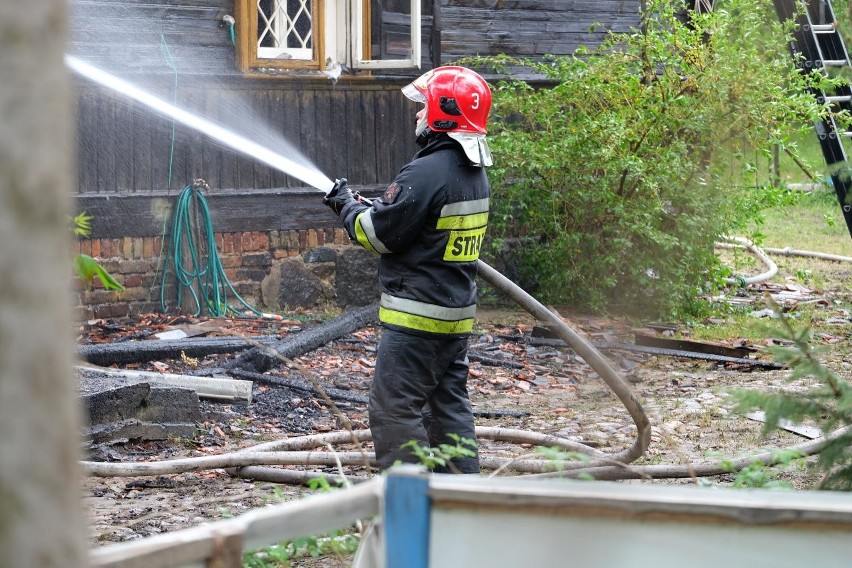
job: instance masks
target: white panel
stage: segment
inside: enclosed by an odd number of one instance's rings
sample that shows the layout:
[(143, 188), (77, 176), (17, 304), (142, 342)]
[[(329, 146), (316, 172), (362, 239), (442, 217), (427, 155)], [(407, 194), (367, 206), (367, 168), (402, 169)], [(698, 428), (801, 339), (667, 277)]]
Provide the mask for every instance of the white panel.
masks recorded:
[(697, 518), (693, 521), (664, 522), (651, 520), (561, 516), (545, 513), (537, 515), (504, 511), (493, 512), (454, 508), (450, 509), (433, 509), (430, 548), (430, 568), (468, 568), (476, 566), (523, 568), (545, 567), (596, 568), (685, 568), (768, 568), (791, 567), (846, 568), (852, 565), (852, 533), (830, 530), (824, 525), (818, 530), (781, 526), (759, 526), (714, 522), (712, 517)]

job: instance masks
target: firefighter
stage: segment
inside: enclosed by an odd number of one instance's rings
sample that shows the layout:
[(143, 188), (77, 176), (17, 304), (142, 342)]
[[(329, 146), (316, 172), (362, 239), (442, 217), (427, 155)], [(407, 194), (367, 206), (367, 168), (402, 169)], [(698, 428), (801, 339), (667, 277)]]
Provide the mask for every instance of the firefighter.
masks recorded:
[[(488, 221), (490, 185), (484, 168), (493, 164), (486, 140), (486, 123), (491, 104), (491, 91), (480, 75), (464, 67), (446, 66), (428, 72), (403, 89), (404, 96), (424, 105), (417, 114), (415, 133), (419, 152), (403, 167), (381, 197), (368, 204), (352, 193), (345, 179), (338, 180), (324, 201), (340, 218), (351, 239), (379, 255), (380, 304), (378, 317), (383, 327), (369, 399), (369, 418), (378, 465), (384, 470), (397, 462), (417, 463), (417, 458), (403, 445), (412, 440), (422, 447), (454, 442), (451, 433), (475, 442), (474, 421), (466, 384), (468, 375), (467, 338), (473, 327), (477, 298), (477, 261)], [(453, 459), (449, 471), (479, 473), (478, 455)]]

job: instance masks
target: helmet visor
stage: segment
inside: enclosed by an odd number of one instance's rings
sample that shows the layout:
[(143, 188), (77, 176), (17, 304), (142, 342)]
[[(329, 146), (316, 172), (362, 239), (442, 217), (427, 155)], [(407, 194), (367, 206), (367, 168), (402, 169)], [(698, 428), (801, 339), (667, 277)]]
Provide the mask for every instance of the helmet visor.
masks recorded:
[(415, 102), (425, 104), (426, 102), (426, 96), (416, 87), (414, 83), (412, 83), (402, 88), (402, 93), (409, 99)]

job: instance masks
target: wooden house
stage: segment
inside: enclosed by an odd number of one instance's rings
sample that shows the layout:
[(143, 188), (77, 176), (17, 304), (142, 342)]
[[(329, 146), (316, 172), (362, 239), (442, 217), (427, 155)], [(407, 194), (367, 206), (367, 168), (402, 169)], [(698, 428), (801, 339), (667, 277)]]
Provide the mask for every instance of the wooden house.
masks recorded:
[[(69, 55), (165, 102), (220, 125), (313, 170), (323, 179), (345, 178), (368, 195), (381, 191), (416, 150), (413, 141), (414, 106), (399, 89), (427, 70), (467, 55), (512, 55), (538, 57), (547, 54), (571, 54), (579, 45), (596, 46), (608, 31), (628, 31), (638, 25), (640, 2), (617, 0), (253, 0), (71, 0)], [(75, 75), (78, 162), (77, 207), (93, 216), (92, 234), (79, 242), (79, 250), (101, 260), (127, 287), (121, 295), (99, 289), (81, 292), (80, 303), (88, 317), (108, 317), (158, 309), (168, 219), (179, 191), (197, 179), (204, 179), (219, 254), (236, 291), (256, 304), (276, 305), (262, 294), (262, 284), (280, 261), (321, 246), (349, 244), (333, 215), (322, 206), (320, 190), (128, 97), (125, 89), (108, 87), (77, 71)]]

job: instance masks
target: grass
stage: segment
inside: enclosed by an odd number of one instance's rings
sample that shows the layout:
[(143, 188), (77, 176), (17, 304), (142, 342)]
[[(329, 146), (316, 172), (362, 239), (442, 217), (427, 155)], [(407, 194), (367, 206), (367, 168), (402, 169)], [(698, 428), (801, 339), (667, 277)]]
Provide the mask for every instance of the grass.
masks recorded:
[(773, 248), (792, 248), (852, 257), (852, 238), (846, 225), (840, 205), (834, 193), (833, 187), (829, 186), (801, 197), (796, 205), (772, 208), (765, 212), (765, 221), (760, 231), (764, 236), (763, 246)]
[[(763, 249), (786, 248), (852, 257), (852, 239), (831, 181), (819, 185), (815, 191), (802, 195), (793, 203), (774, 207), (764, 211), (764, 223), (754, 228), (761, 238), (759, 244)], [(852, 325), (825, 324), (825, 320), (846, 310), (852, 311), (852, 288), (845, 284), (852, 273), (852, 263), (842, 263), (804, 257), (790, 257), (768, 253), (778, 267), (778, 274), (768, 282), (774, 284), (794, 284), (803, 286), (830, 299), (828, 304), (802, 304), (796, 307), (794, 316), (801, 326), (809, 326), (816, 332), (824, 331), (829, 334), (840, 335), (852, 333)], [(757, 303), (742, 307), (718, 306), (717, 316), (690, 326), (689, 337), (696, 340), (719, 341), (734, 338), (747, 338), (757, 345), (772, 335), (766, 329), (767, 320), (758, 319), (749, 314), (763, 307)], [(752, 275), (765, 269), (747, 252), (720, 251), (723, 259), (736, 273)], [(816, 135), (801, 137), (797, 142), (802, 158), (809, 164), (823, 166), (824, 162)], [(786, 156), (781, 155), (781, 175), (786, 184), (811, 183), (805, 173)], [(822, 173), (816, 166), (813, 170)]]

